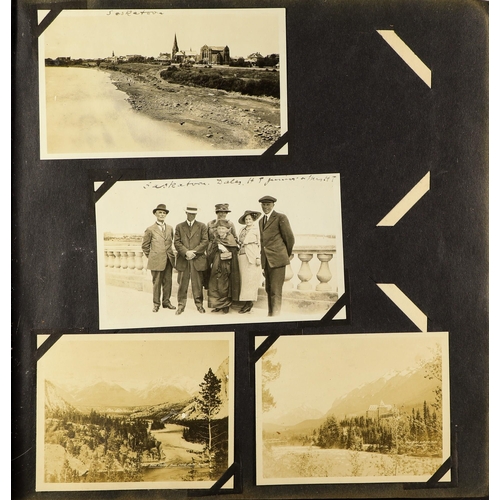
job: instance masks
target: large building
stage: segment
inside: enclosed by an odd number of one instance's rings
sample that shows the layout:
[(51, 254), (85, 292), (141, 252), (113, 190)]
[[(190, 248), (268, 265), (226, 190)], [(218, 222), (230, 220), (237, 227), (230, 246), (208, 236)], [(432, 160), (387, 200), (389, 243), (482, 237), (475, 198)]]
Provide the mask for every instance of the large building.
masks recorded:
[(201, 62), (208, 64), (223, 65), (221, 64), (229, 65), (230, 61), (230, 51), (228, 46), (223, 47), (221, 46), (212, 46), (204, 45), (200, 50), (200, 54)]
[(392, 405), (386, 404), (381, 400), (379, 405), (374, 404), (369, 406), (368, 410), (366, 412), (366, 418), (370, 418), (376, 420), (389, 417), (394, 414), (394, 410)]

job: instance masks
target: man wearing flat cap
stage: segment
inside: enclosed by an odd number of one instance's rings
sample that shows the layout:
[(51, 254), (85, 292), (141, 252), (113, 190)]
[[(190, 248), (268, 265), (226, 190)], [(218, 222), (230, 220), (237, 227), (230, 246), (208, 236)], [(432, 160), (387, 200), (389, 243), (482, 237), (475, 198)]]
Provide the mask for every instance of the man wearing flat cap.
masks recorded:
[(148, 260), (147, 268), (151, 271), (153, 286), (153, 312), (158, 312), (161, 303), (164, 308), (171, 309), (177, 309), (171, 304), (170, 299), (172, 287), (172, 274), (175, 263), (175, 258), (172, 245), (173, 243), (173, 228), (165, 223), (165, 219), (169, 211), (164, 204), (160, 204), (152, 211), (157, 219), (156, 223), (146, 229), (143, 238), (142, 249)]
[(193, 204), (187, 206), (186, 211), (186, 220), (176, 226), (174, 238), (174, 245), (177, 251), (176, 269), (179, 273), (178, 306), (176, 313), (178, 315), (183, 313), (186, 305), (188, 288), (190, 281), (193, 296), (198, 312), (205, 313), (203, 306), (203, 274), (207, 267), (207, 262), (206, 251), (208, 244), (208, 231), (206, 225), (195, 220), (197, 213), (197, 206)]
[(265, 278), (265, 287), (268, 298), (268, 316), (275, 316), (279, 315), (281, 311), (282, 295), (282, 290), (285, 278), (286, 266), (289, 264), (295, 240), (289, 221), (286, 215), (277, 212), (273, 209), (277, 199), (271, 196), (265, 196), (259, 199), (264, 215), (259, 222), (259, 226), (261, 238), (261, 260)]

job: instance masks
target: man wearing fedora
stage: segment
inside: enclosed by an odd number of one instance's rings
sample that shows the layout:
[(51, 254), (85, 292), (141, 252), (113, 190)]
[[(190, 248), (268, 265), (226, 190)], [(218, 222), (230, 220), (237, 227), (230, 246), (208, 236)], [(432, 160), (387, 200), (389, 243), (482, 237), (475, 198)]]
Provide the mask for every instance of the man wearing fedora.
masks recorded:
[(265, 280), (265, 287), (268, 298), (268, 316), (275, 316), (280, 315), (282, 299), (282, 290), (285, 278), (286, 266), (289, 264), (295, 240), (289, 221), (286, 215), (277, 212), (273, 209), (277, 199), (271, 196), (265, 196), (259, 199), (264, 215), (259, 222), (259, 226), (261, 238), (261, 261), (264, 272)]
[(151, 271), (153, 286), (153, 312), (158, 312), (161, 303), (164, 308), (171, 309), (177, 309), (171, 304), (170, 299), (172, 288), (172, 274), (175, 263), (175, 257), (172, 246), (173, 242), (173, 228), (165, 223), (165, 219), (169, 211), (164, 204), (160, 204), (152, 211), (158, 220), (155, 223), (146, 229), (143, 238), (142, 249), (148, 260), (147, 268)]
[(190, 204), (186, 209), (186, 220), (176, 226), (174, 238), (174, 245), (177, 251), (176, 269), (179, 273), (178, 304), (177, 315), (182, 314), (186, 306), (188, 286), (190, 281), (193, 296), (198, 312), (205, 313), (203, 306), (203, 274), (207, 267), (207, 263), (206, 250), (209, 242), (207, 226), (200, 222), (196, 221), (197, 209), (196, 205)]

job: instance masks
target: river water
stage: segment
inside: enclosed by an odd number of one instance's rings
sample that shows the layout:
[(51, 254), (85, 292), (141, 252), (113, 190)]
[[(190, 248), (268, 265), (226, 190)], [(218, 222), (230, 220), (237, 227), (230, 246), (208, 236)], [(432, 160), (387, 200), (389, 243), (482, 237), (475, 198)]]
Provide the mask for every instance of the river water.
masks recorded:
[(197, 140), (173, 130), (171, 124), (154, 120), (143, 114), (134, 111), (126, 100), (127, 95), (114, 86), (109, 73), (95, 68), (45, 67), (46, 95), (46, 112), (47, 154), (66, 154), (81, 157), (113, 153), (123, 157), (133, 153), (204, 150), (210, 149), (206, 142)]

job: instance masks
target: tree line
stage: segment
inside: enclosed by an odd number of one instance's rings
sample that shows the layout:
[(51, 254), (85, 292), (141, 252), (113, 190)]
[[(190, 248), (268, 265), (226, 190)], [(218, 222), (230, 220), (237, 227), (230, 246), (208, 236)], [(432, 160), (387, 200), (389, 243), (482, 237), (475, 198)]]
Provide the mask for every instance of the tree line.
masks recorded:
[(321, 448), (335, 448), (390, 453), (420, 455), (435, 455), (441, 453), (442, 443), (442, 424), (440, 416), (435, 409), (431, 411), (429, 405), (424, 400), (422, 410), (413, 408), (410, 414), (396, 410), (392, 415), (376, 419), (362, 416), (346, 418), (339, 420), (333, 415), (329, 416), (319, 428), (314, 430), (311, 436), (305, 436), (301, 439)]

